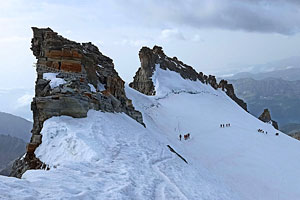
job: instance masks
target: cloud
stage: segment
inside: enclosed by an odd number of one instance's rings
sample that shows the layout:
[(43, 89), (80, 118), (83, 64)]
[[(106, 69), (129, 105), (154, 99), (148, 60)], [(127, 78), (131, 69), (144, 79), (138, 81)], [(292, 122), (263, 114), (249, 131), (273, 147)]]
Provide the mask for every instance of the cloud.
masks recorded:
[(231, 30), (241, 30), (251, 32), (276, 33), (288, 35), (300, 32), (300, 1), (296, 0), (211, 0), (205, 0), (201, 1), (197, 0), (166, 0), (162, 2), (155, 0), (141, 3), (139, 0), (130, 0), (126, 1), (126, 5), (116, 0), (118, 2), (122, 5), (123, 11), (126, 10), (131, 13), (127, 15), (133, 17), (137, 20), (144, 20), (143, 24), (155, 26), (186, 26), (198, 29), (209, 28), (215, 28)]
[(204, 39), (201, 38), (199, 34), (196, 34), (192, 36), (191, 40), (194, 42), (204, 42)]
[(32, 93), (30, 96), (30, 94), (26, 94), (17, 99), (17, 106), (16, 104), (15, 108), (19, 108), (25, 106), (30, 105), (33, 97)]
[(145, 45), (147, 45), (149, 42), (149, 40), (143, 39), (124, 39), (120, 41), (115, 41), (114, 44), (117, 45), (126, 45), (124, 46), (128, 45), (138, 47)]
[(166, 29), (162, 30), (160, 35), (159, 38), (163, 40), (170, 39), (185, 40), (185, 38), (181, 32), (177, 29)]

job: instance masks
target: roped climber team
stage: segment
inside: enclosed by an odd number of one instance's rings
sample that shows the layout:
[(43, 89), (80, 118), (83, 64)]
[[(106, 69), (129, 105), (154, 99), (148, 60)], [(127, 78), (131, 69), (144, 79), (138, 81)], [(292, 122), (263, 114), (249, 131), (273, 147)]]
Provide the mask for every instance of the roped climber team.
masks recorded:
[[(220, 128), (231, 127), (231, 124), (229, 123), (225, 124), (220, 124)], [(190, 139), (190, 133), (185, 134), (183, 136), (184, 140), (186, 140)], [(268, 132), (261, 129), (256, 130), (261, 133), (269, 134), (268, 133)], [(180, 133), (179, 138), (180, 142), (182, 140), (182, 136)], [(277, 136), (280, 134), (278, 133), (274, 134)]]
[[(190, 133), (184, 135), (184, 140), (186, 140), (190, 139)], [(182, 137), (181, 133), (179, 136), (180, 142), (182, 138)]]
[(220, 128), (230, 127), (232, 125), (229, 123), (227, 124), (220, 124)]

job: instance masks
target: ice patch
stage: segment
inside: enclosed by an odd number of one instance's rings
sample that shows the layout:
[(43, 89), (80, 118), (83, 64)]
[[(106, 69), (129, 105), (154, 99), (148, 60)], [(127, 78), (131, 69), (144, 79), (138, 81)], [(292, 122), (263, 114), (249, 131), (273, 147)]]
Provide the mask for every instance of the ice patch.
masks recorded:
[(88, 85), (89, 85), (91, 92), (96, 92), (96, 89), (93, 85), (89, 83)]
[(44, 73), (43, 75), (43, 79), (50, 80), (50, 85), (51, 89), (52, 89), (59, 86), (59, 85), (67, 83), (66, 82), (65, 80), (61, 78), (59, 78), (55, 77), (59, 74), (57, 73)]

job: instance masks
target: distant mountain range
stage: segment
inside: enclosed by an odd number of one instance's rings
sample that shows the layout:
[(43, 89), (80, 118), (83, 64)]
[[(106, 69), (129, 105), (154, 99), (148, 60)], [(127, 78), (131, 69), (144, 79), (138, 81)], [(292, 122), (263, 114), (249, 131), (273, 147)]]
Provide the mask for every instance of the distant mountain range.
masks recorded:
[(21, 139), (7, 135), (0, 135), (0, 175), (9, 175), (11, 166), (13, 161), (21, 156), (25, 153), (26, 143)]
[(288, 124), (282, 127), (281, 130), (286, 133), (290, 134), (299, 133), (300, 135), (300, 122), (299, 124), (293, 123), (289, 124)]
[(20, 117), (16, 116), (6, 113), (0, 112), (0, 175), (8, 175), (13, 161), (21, 156), (25, 153), (25, 148), (31, 137), (32, 122), (26, 120)]
[[(300, 75), (300, 56), (292, 56), (294, 57), (290, 57), (283, 59), (274, 61), (262, 64), (246, 65), (240, 65), (233, 67), (232, 66), (230, 70), (223, 71), (218, 74), (218, 78), (225, 77), (225, 79), (233, 79), (248, 78), (252, 78), (256, 80), (261, 80), (267, 78), (279, 78), (290, 81), (299, 80), (300, 80), (299, 73)], [(243, 69), (243, 71), (240, 70)]]
[(29, 121), (23, 118), (10, 114), (2, 112), (0, 112), (0, 135), (7, 135), (21, 139), (25, 142), (29, 142), (30, 138), (31, 138), (31, 134), (30, 132), (32, 128), (32, 122)]
[[(300, 125), (300, 67), (286, 67), (285, 69), (277, 64), (275, 70), (266, 72), (256, 73), (251, 73), (247, 72), (239, 73), (228, 78), (234, 86), (237, 96), (243, 99), (247, 103), (249, 112), (257, 117), (263, 112), (264, 108), (269, 108), (273, 119), (279, 123), (279, 129), (288, 134), (300, 130), (297, 125)], [(297, 59), (293, 60), (297, 62)]]
[(279, 127), (285, 125), (289, 123), (300, 123), (300, 81), (287, 81), (282, 79), (274, 78), (269, 78), (261, 80), (255, 80), (251, 78), (244, 78), (242, 79), (232, 80), (230, 81), (234, 86), (238, 97), (240, 97), (245, 100), (248, 105), (248, 109), (250, 113), (254, 114), (255, 116), (259, 116), (263, 112), (264, 108), (269, 108), (271, 112), (272, 118), (279, 123)]
[(272, 77), (273, 78), (277, 78), (290, 81), (300, 80), (300, 75), (299, 77), (300, 72), (300, 68), (296, 67), (298, 68), (292, 67), (294, 68), (283, 69), (272, 71), (260, 73), (256, 73), (244, 72), (238, 73), (230, 77), (229, 78), (229, 79), (233, 79), (235, 80), (243, 78), (251, 78), (257, 80), (261, 80)]
[(294, 137), (296, 139), (300, 140), (300, 122), (299, 124), (293, 123), (289, 124), (288, 124), (282, 127), (281, 130), (282, 132), (286, 133), (292, 137)]

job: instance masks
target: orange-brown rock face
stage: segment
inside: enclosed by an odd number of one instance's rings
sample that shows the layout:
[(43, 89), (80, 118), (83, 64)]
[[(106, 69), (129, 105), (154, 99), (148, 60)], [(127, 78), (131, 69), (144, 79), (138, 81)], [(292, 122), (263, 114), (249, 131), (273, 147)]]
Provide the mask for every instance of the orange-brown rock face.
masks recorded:
[[(36, 149), (42, 142), (42, 130), (44, 121), (54, 116), (58, 116), (65, 115), (77, 118), (86, 117), (89, 109), (100, 110), (106, 112), (124, 112), (138, 122), (144, 125), (141, 113), (135, 110), (130, 100), (126, 96), (124, 88), (124, 82), (115, 70), (112, 59), (102, 54), (97, 47), (90, 43), (78, 43), (67, 39), (59, 35), (49, 28), (43, 29), (33, 28), (33, 36), (31, 49), (37, 60), (36, 68), (37, 72), (37, 78), (35, 90), (35, 97), (31, 105), (33, 113), (34, 125), (33, 125), (31, 141), (27, 146), (27, 153), (24, 159), (17, 162), (14, 166), (12, 176), (20, 177), (27, 169), (37, 169), (45, 165), (36, 157), (34, 153)], [(51, 84), (51, 79), (47, 78), (47, 75), (61, 80), (61, 84), (56, 85)]]
[(61, 62), (61, 66), (60, 70), (68, 72), (78, 73), (82, 72), (82, 65), (79, 63), (74, 62), (70, 61), (63, 61)]

